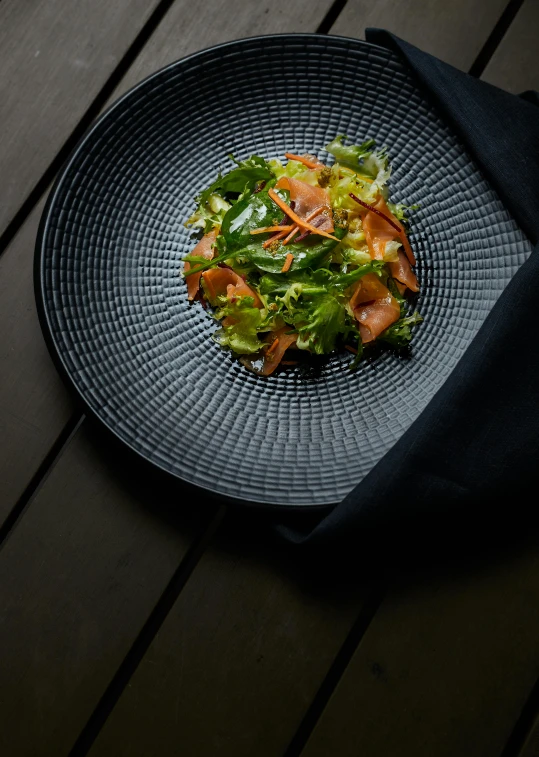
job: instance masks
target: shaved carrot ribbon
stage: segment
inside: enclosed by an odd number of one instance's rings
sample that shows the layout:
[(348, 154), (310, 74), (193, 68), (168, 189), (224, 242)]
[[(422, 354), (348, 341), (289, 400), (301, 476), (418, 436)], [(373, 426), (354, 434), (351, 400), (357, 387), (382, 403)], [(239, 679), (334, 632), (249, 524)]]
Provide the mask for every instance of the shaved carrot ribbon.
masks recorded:
[(324, 210), (324, 206), (320, 206), (314, 210), (307, 216), (305, 220), (306, 222), (310, 222), (312, 220), (317, 216)]
[(261, 245), (265, 249), (270, 246), (274, 242), (279, 240), (288, 235), (288, 229), (294, 228), (296, 227), (288, 226), (282, 231), (274, 235), (267, 240)]
[(294, 255), (292, 253), (288, 253), (286, 256), (285, 261), (281, 270), (281, 272), (286, 273), (290, 268), (294, 259)]
[(270, 232), (275, 231), (290, 231), (295, 227), (292, 225), (281, 226), (275, 225), (264, 227), (249, 231), (252, 235)]
[(279, 343), (279, 339), (277, 338), (276, 338), (269, 349), (266, 354), (270, 354), (274, 352), (277, 348)]
[(345, 349), (354, 354), (357, 354), (357, 349), (356, 349), (350, 345), (344, 345)]
[(307, 229), (311, 232), (333, 240), (339, 242), (340, 240), (336, 237), (313, 226), (309, 223), (298, 216), (277, 194), (273, 189), (270, 189), (268, 193), (270, 197), (290, 218), (296, 224), (301, 227)]
[[(299, 231), (299, 227), (296, 225), (291, 228), (291, 232), (282, 242), (283, 246), (289, 243)], [(312, 220), (317, 216), (324, 210), (324, 206), (319, 206), (321, 207), (317, 208), (308, 215), (305, 220), (308, 222)], [(303, 233), (303, 237), (307, 235), (311, 232), (308, 231)], [(298, 236), (298, 240), (300, 239)]]
[(288, 235), (283, 241), (282, 244), (285, 245), (292, 240), (295, 235), (299, 232), (299, 228), (297, 225), (293, 227), (291, 231)]
[(299, 162), (303, 164), (307, 167), (313, 169), (325, 168), (324, 164), (318, 161), (314, 161), (304, 157), (291, 153), (285, 153), (285, 157), (290, 160), (294, 160)]

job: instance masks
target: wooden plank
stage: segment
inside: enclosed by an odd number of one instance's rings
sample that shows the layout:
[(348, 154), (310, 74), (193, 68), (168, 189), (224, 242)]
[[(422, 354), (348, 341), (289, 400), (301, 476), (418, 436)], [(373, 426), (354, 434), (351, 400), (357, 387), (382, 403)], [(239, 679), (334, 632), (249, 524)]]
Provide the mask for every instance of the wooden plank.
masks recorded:
[[(9, 538), (0, 556), (0, 566), (6, 588), (0, 625), (0, 645), (9, 664), (0, 671), (0, 697), (9, 691), (9, 702), (4, 701), (0, 721), (0, 744), (9, 755), (64, 755), (85, 723), (187, 548), (191, 533), (178, 535), (165, 521), (151, 515), (152, 494), (129, 489), (126, 475), (120, 480), (112, 468), (106, 465), (84, 429), (75, 436)], [(268, 14), (262, 6), (246, 15), (240, 2), (226, 4), (226, 14), (221, 3), (206, 3), (196, 15), (187, 2), (175, 4), (157, 34), (137, 75), (141, 76), (187, 51), (178, 42), (187, 28), (192, 49), (236, 36), (289, 29), (308, 18), (314, 29), (330, 2), (312, 4), (310, 12), (288, 7), (284, 0), (279, 0)], [(36, 348), (42, 345), (34, 330), (27, 349), (35, 352), (30, 362), (28, 390), (34, 391), (40, 382), (42, 398), (29, 408), (29, 416), (41, 412), (56, 378), (39, 368)], [(17, 277), (15, 261), (17, 240), (33, 237), (32, 219), (5, 255), (9, 265), (5, 288)], [(13, 302), (12, 318), (28, 318), (28, 334), (36, 323), (29, 295), (23, 295), (27, 308)], [(25, 351), (11, 351), (13, 362), (9, 368), (13, 380), (27, 368)], [(24, 416), (22, 394), (16, 395), (12, 409), (20, 417)], [(29, 292), (30, 278), (20, 277), (20, 287)], [(54, 416), (46, 421), (48, 428), (58, 421)]]
[[(98, 450), (96, 441), (88, 430), (76, 435), (38, 493), (27, 515), (21, 519), (0, 552), (0, 579), (2, 587), (2, 610), (0, 616), (0, 647), (3, 653), (0, 668), (0, 753), (12, 757), (35, 757), (67, 754), (187, 550), (195, 534), (213, 511), (201, 501), (197, 503), (197, 510), (185, 508), (180, 496), (157, 489), (130, 468), (119, 469), (115, 459)], [(173, 504), (176, 515), (164, 508)]]
[(68, 0), (4, 0), (0, 5), (0, 120), (2, 135), (0, 143), (0, 174), (2, 178), (2, 200), (0, 204), (0, 236), (58, 152), (158, 4), (158, 0), (79, 0), (75, 3)]
[(511, 92), (518, 93), (528, 90), (539, 90), (539, 62), (537, 56), (537, 31), (539, 27), (539, 3), (535, 0), (525, 0), (486, 68), (483, 74), (482, 79)]
[(172, 7), (164, 20), (129, 70), (114, 94), (114, 99), (154, 71), (179, 59), (204, 48), (236, 39), (258, 35), (291, 32), (314, 32), (331, 6), (331, 0), (297, 0), (293, 3), (282, 0), (261, 4), (247, 3), (242, 0), (229, 0), (225, 3), (216, 1), (199, 3), (193, 13), (191, 0), (177, 0)]
[[(256, 559), (228, 535), (219, 537), (197, 568), (101, 732), (90, 753), (91, 757), (146, 755), (155, 751), (164, 757), (182, 752), (194, 755), (281, 755), (288, 745), (361, 605), (361, 595), (338, 602), (323, 598), (314, 602), (274, 575), (275, 565), (268, 567), (269, 555), (263, 552)], [(156, 37), (148, 49), (154, 44), (167, 55), (167, 41)], [(124, 85), (135, 83), (139, 75), (134, 68)], [(170, 60), (177, 57), (177, 50), (171, 47)], [(159, 58), (159, 65), (167, 62), (167, 57)]]
[[(437, 757), (474, 757), (500, 755), (539, 674), (539, 614), (534, 598), (539, 588), (539, 560), (536, 542), (511, 559), (500, 560), (498, 566), (486, 565), (483, 573), (467, 574), (442, 583), (434, 582), (420, 590), (393, 592), (382, 606), (337, 687), (302, 753), (302, 757), (321, 757), (333, 752), (342, 757), (363, 754), (373, 757), (391, 754)], [(526, 37), (512, 26), (485, 72), (485, 77), (497, 85), (520, 90), (530, 86), (518, 73), (537, 65), (529, 59), (534, 46), (522, 44)], [(537, 754), (538, 736), (532, 731), (521, 755), (527, 757)], [(521, 11), (529, 25), (533, 20), (526, 2)], [(509, 66), (508, 56), (514, 58)]]
[[(71, 416), (73, 407), (47, 355), (37, 322), (32, 287), (32, 253), (43, 200), (4, 253), (0, 266), (0, 355), (3, 359), (3, 370), (0, 379), (0, 429), (2, 441), (0, 460), (0, 526)], [(204, 47), (239, 37), (290, 30), (315, 30), (330, 5), (330, 0), (316, 0), (305, 7), (300, 3), (290, 5), (284, 0), (274, 3), (270, 13), (264, 6), (252, 7), (238, 0), (223, 5), (219, 0), (204, 3), (193, 14), (190, 0), (178, 0), (169, 11), (113, 95), (113, 100), (142, 78), (174, 60)], [(38, 32), (30, 22), (39, 23), (44, 42), (36, 43), (42, 68), (38, 82), (45, 91), (59, 91), (66, 100), (58, 115), (67, 120), (50, 126), (52, 137), (55, 129), (76, 123), (75, 114), (78, 92), (68, 119), (65, 110), (68, 106), (70, 88), (82, 85), (76, 77), (66, 82), (64, 69), (65, 57), (73, 54), (72, 40), (58, 54), (58, 61), (48, 61), (68, 33), (68, 24), (73, 23), (73, 35), (77, 37), (80, 21), (73, 22), (71, 4), (63, 19), (54, 42), (52, 34), (54, 14), (59, 2), (37, 4), (33, 15), (22, 13), (22, 4), (0, 6), (1, 35), (7, 35), (7, 25), (11, 28), (13, 37), (21, 39), (25, 50)], [(106, 4), (106, 12), (100, 21), (89, 21), (88, 44), (92, 43), (97, 23), (121, 24), (121, 8), (128, 8), (127, 3)], [(0, 164), (7, 173), (1, 174), (19, 182), (17, 150), (11, 156), (4, 140), (0, 146)], [(110, 29), (91, 55), (106, 49), (110, 64), (115, 47), (110, 43)], [(4, 121), (8, 137), (11, 122), (14, 137), (6, 140), (15, 147), (14, 139), (31, 139), (16, 133), (16, 121)], [(12, 76), (10, 97), (16, 99), (21, 83)], [(77, 55), (86, 61), (83, 70), (92, 65), (93, 59), (83, 48)], [(82, 3), (80, 20), (91, 11)], [(20, 103), (15, 109), (22, 124), (24, 119)], [(93, 2), (95, 15), (100, 17), (100, 6)], [(98, 66), (101, 79), (105, 76), (101, 60)], [(18, 76), (31, 76), (33, 62), (29, 73), (24, 69)], [(111, 20), (109, 4), (116, 8)], [(31, 150), (27, 158), (33, 166), (33, 154)], [(82, 88), (90, 95), (89, 83)], [(139, 6), (131, 2), (133, 13)], [(44, 134), (49, 135), (48, 122)]]
[(0, 526), (5, 519), (42, 463), (49, 450), (75, 412), (74, 406), (53, 365), (42, 336), (37, 316), (33, 288), (33, 257), (36, 232), (44, 202), (40, 202), (0, 260), (0, 362), (2, 366), (0, 373), (0, 434), (1, 444), (0, 467)]
[(302, 574), (300, 564), (294, 565), (284, 558), (282, 549), (259, 546), (246, 532), (236, 537), (230, 531), (218, 536), (197, 567), (89, 753), (90, 757), (146, 757), (151, 754), (168, 757), (184, 754), (193, 757), (281, 757), (347, 633), (360, 603), (360, 589), (339, 592), (323, 587), (317, 593)]
[(375, 3), (370, 0), (356, 0), (348, 2), (332, 28), (330, 33), (363, 38), (365, 27), (384, 28), (422, 49), (463, 70), (468, 71), (507, 4), (507, 0), (454, 0), (450, 2), (443, 0), (433, 0), (419, 4), (414, 0), (379, 0)]
[(536, 599), (539, 588), (539, 556), (537, 540), (521, 549), (521, 553), (475, 570), (468, 569), (443, 580), (437, 579), (420, 588), (404, 588), (391, 594), (379, 610), (345, 672), (302, 753), (302, 757), (320, 757), (335, 753), (341, 757), (402, 755), (420, 757), (490, 757), (500, 754), (539, 672), (539, 609)]

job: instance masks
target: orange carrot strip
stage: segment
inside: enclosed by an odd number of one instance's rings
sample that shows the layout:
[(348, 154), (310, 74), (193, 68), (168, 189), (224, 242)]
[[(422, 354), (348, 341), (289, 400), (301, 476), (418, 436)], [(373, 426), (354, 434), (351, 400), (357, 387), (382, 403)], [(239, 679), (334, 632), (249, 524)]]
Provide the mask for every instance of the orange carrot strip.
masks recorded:
[(336, 237), (313, 226), (309, 223), (301, 218), (296, 214), (291, 209), (277, 194), (273, 189), (270, 189), (268, 194), (273, 201), (299, 226), (309, 230), (313, 233), (320, 235), (338, 242), (341, 241)]
[(294, 255), (292, 253), (288, 253), (286, 256), (285, 261), (281, 270), (283, 273), (287, 272), (290, 268), (294, 259)]
[(305, 219), (305, 221), (309, 222), (315, 218), (317, 216), (326, 208), (322, 205), (317, 208), (310, 213)]
[(288, 233), (288, 229), (285, 229), (285, 230), (278, 233), (274, 235), (263, 243), (262, 247), (265, 249), (270, 246), (273, 242), (281, 239), (287, 235)]
[(253, 230), (250, 231), (250, 234), (258, 234), (270, 232), (275, 231), (291, 231), (294, 227), (293, 225), (289, 225), (281, 226), (274, 225), (270, 226)]
[(291, 153), (285, 153), (285, 157), (290, 160), (294, 160), (300, 162), (309, 168), (314, 169), (324, 168), (325, 166), (324, 164), (318, 161), (313, 161), (307, 158)]
[(354, 354), (357, 354), (357, 349), (354, 348), (350, 345), (344, 345), (346, 350), (347, 350)]
[(276, 338), (267, 352), (267, 354), (273, 353), (277, 348), (279, 343), (279, 339), (277, 338)]
[(285, 245), (290, 241), (292, 240), (295, 235), (299, 232), (299, 228), (298, 226), (294, 226), (292, 230), (288, 236), (284, 239), (282, 244)]

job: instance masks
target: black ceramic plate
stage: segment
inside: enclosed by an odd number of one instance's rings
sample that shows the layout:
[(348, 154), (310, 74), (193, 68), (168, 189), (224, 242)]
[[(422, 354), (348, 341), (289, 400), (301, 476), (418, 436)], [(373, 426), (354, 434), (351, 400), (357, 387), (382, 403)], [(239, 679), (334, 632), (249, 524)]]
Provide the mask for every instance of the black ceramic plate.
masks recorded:
[[(92, 413), (141, 456), (179, 478), (229, 498), (266, 505), (319, 506), (337, 502), (357, 484), (411, 424), (445, 380), (469, 344), (507, 281), (529, 253), (529, 245), (456, 138), (440, 119), (400, 61), (389, 51), (360, 41), (313, 35), (281, 35), (243, 40), (204, 51), (162, 70), (129, 92), (100, 119), (75, 150), (50, 196), (37, 243), (36, 288), (44, 332), (63, 373)], [(265, 379), (251, 374), (210, 340), (216, 324), (199, 304), (188, 305), (179, 260), (194, 246), (183, 223), (194, 207), (193, 196), (210, 183), (230, 152), (243, 159), (253, 153), (282, 157), (285, 150), (323, 154), (319, 149), (341, 132), (356, 140), (372, 137), (389, 148), (393, 165), (392, 198), (422, 205), (414, 217), (411, 241), (417, 255), (421, 291), (418, 306), (425, 320), (416, 331), (409, 359), (386, 352), (365, 363), (355, 375), (348, 370), (349, 355), (333, 357), (310, 375), (294, 368)]]

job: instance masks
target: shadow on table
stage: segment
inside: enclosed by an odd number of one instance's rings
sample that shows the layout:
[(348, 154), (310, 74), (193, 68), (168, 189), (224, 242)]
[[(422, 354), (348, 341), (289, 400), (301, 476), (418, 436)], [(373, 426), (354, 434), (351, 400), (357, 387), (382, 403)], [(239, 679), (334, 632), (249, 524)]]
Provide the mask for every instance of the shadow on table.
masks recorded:
[[(477, 575), (497, 564), (516, 559), (521, 554), (539, 550), (539, 514), (529, 502), (489, 503), (488, 507), (449, 513), (438, 517), (405, 520), (394, 526), (370, 527), (335, 544), (318, 544), (314, 547), (287, 543), (278, 532), (281, 525), (307, 534), (323, 515), (298, 512), (291, 514), (231, 505), (222, 524), (211, 541), (212, 548), (247, 561), (260, 562), (280, 576), (297, 583), (302, 591), (322, 597), (326, 594), (334, 601), (340, 596), (346, 597), (351, 591), (376, 586), (390, 586), (397, 590), (427, 582)], [(95, 424), (90, 423), (88, 434), (115, 478), (142, 506), (151, 508), (153, 514), (181, 533), (203, 530), (223, 502), (194, 487), (180, 483), (146, 463)]]

